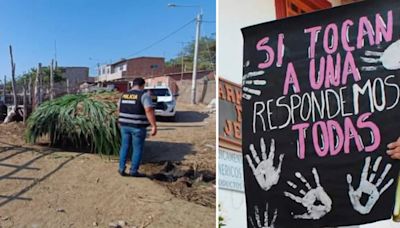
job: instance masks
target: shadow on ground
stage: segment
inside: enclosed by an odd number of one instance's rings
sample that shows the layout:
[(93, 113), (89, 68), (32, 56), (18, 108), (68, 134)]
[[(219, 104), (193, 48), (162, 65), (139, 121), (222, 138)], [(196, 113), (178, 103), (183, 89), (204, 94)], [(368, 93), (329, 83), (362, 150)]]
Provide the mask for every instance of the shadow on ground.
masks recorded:
[(155, 163), (167, 161), (182, 161), (186, 155), (195, 153), (192, 149), (192, 145), (187, 143), (163, 142), (165, 141), (145, 141), (145, 147), (142, 159), (142, 164), (147, 163)]
[[(7, 153), (8, 155), (0, 158), (0, 166), (8, 167), (14, 169), (12, 171), (4, 172), (0, 172), (0, 185), (2, 180), (3, 180), (28, 181), (33, 182), (21, 189), (15, 189), (14, 193), (6, 195), (0, 194), (0, 207), (1, 207), (15, 200), (25, 200), (29, 201), (33, 199), (31, 198), (21, 196), (26, 193), (35, 186), (45, 180), (65, 166), (68, 163), (83, 154), (79, 154), (70, 158), (63, 162), (54, 169), (40, 177), (33, 178), (17, 177), (19, 172), (26, 169), (34, 171), (40, 170), (40, 168), (32, 167), (36, 161), (40, 160), (49, 155), (54, 153), (56, 151), (50, 149), (42, 150), (5, 143), (0, 141), (0, 154)], [(6, 161), (14, 157), (26, 152), (33, 152), (31, 151), (37, 152), (37, 156), (34, 157), (23, 164), (19, 165), (15, 165)]]
[(186, 123), (203, 122), (205, 119), (209, 117), (210, 116), (206, 113), (204, 113), (193, 111), (177, 111), (175, 121), (181, 123)]

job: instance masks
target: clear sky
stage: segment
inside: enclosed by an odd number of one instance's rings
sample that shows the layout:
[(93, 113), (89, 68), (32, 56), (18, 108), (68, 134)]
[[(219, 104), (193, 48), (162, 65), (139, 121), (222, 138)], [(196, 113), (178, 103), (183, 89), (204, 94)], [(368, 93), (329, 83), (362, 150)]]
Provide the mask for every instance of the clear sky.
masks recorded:
[(11, 43), (14, 50), (14, 58), (16, 65), (16, 73), (20, 74), (35, 66), (40, 62), (44, 65), (48, 65), (55, 56), (55, 49), (59, 66), (85, 66), (90, 67), (92, 77), (96, 72), (97, 63), (103, 64), (124, 58), (143, 56), (161, 56), (167, 59), (174, 57), (178, 54), (184, 42), (189, 42), (195, 38), (195, 22), (191, 23), (172, 36), (151, 48), (139, 53), (139, 51), (175, 31), (196, 17), (199, 8), (191, 8), (185, 7), (173, 8), (167, 7), (168, 3), (174, 3), (178, 5), (201, 5), (204, 14), (201, 34), (215, 37), (215, 0), (0, 0), (0, 79), (3, 79), (3, 75), (10, 77), (10, 61), (8, 47)]

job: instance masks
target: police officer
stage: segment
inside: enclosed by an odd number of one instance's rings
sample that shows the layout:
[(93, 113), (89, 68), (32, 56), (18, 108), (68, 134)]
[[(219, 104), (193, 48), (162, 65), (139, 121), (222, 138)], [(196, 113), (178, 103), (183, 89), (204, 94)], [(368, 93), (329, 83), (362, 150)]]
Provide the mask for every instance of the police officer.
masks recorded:
[[(133, 86), (131, 90), (123, 94), (119, 102), (119, 117), (118, 121), (120, 125), (121, 135), (121, 142), (119, 166), (118, 172), (122, 176), (145, 177), (143, 173), (138, 172), (144, 148), (144, 144), (146, 136), (146, 128), (151, 125), (151, 135), (155, 136), (157, 132), (156, 118), (154, 114), (153, 103), (150, 95), (144, 91), (145, 80), (142, 78), (135, 78), (133, 81)], [(131, 162), (131, 167), (128, 175), (125, 171), (125, 167), (128, 151), (130, 146), (133, 148)]]

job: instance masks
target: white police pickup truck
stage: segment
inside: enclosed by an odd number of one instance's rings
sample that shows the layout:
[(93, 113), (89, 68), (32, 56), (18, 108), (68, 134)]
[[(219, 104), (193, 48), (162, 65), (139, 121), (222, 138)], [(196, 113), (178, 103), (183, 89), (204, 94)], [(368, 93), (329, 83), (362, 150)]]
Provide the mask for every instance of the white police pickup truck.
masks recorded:
[(143, 90), (150, 93), (152, 97), (157, 97), (157, 99), (153, 99), (155, 111), (155, 115), (161, 117), (165, 117), (169, 119), (170, 120), (175, 120), (176, 110), (176, 98), (177, 94), (172, 94), (172, 93), (169, 87), (165, 86), (157, 86), (153, 87), (147, 87)]

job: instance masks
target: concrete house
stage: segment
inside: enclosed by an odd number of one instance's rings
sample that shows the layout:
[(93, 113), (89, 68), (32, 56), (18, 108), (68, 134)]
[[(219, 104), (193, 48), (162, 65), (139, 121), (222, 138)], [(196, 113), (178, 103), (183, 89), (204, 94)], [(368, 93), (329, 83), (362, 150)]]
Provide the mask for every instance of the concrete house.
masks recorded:
[(109, 64), (103, 65), (99, 67), (99, 75), (97, 78), (96, 82), (117, 81), (125, 80), (128, 81), (133, 79), (137, 77), (141, 77), (145, 78), (163, 75), (165, 68), (165, 59), (161, 57), (137, 57), (139, 58), (123, 59), (116, 62)]
[(62, 77), (65, 77), (63, 78), (68, 79), (71, 86), (77, 86), (83, 82), (88, 81), (89, 75), (89, 68), (87, 67), (61, 67), (62, 73)]

